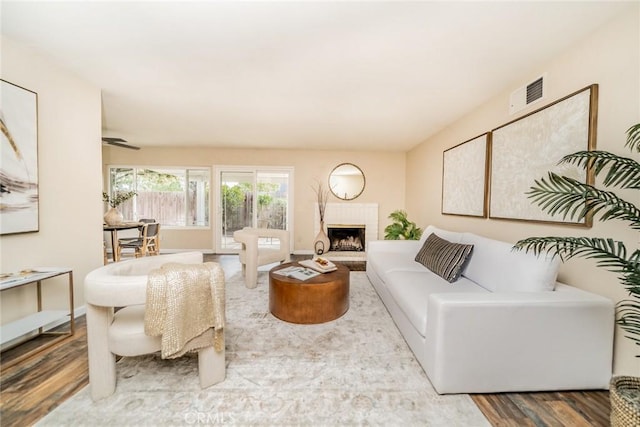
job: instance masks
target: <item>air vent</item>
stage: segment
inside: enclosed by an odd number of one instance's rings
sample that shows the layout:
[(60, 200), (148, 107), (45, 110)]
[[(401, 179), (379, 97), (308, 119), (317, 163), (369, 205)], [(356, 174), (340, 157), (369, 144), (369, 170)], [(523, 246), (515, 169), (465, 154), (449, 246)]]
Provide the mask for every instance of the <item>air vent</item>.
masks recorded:
[(510, 99), (509, 113), (513, 114), (544, 98), (544, 85), (545, 76), (543, 75), (527, 85), (516, 90), (511, 94)]
[(530, 84), (526, 88), (526, 104), (528, 105), (537, 100), (543, 97), (543, 78), (541, 77)]

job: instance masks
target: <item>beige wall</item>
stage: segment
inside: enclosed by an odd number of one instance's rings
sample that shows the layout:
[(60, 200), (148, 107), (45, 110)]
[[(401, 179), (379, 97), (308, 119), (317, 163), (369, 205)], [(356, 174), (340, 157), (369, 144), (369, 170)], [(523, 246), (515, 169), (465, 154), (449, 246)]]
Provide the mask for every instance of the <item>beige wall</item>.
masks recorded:
[[(602, 236), (622, 240), (631, 251), (638, 247), (639, 233), (631, 231), (626, 223), (617, 222), (597, 223), (590, 229), (523, 222), (441, 215), (442, 154), (444, 150), (510, 121), (548, 103), (594, 83), (599, 83), (599, 103), (597, 148), (637, 159), (637, 155), (624, 148), (625, 132), (631, 125), (640, 121), (640, 6), (636, 3), (624, 14), (565, 53), (522, 76), (515, 76), (513, 85), (473, 112), (424, 142), (407, 154), (407, 209), (420, 225), (432, 224), (454, 230), (466, 230), (487, 236), (512, 242), (528, 236), (567, 235)], [(573, 260), (563, 265), (560, 274), (561, 281), (595, 292), (617, 301), (625, 297), (625, 293), (614, 274), (594, 267), (594, 263), (586, 260)], [(508, 104), (511, 91), (529, 82), (544, 72), (548, 72), (547, 98), (540, 104), (513, 116), (508, 115)], [(615, 348), (615, 373), (640, 374), (640, 360), (632, 357), (640, 352), (628, 339), (622, 338), (618, 330)], [(637, 193), (619, 192), (633, 202), (638, 203)]]
[[(100, 147), (101, 125), (101, 107), (100, 90), (81, 80), (18, 43), (3, 37), (1, 57), (2, 61), (1, 78), (38, 93), (39, 214), (39, 232), (0, 236), (0, 266), (2, 272), (13, 272), (37, 266), (58, 266), (73, 268), (75, 287), (75, 306), (84, 305), (82, 286), (84, 277), (89, 271), (102, 264), (101, 213), (101, 156)], [(36, 310), (33, 285), (31, 289), (16, 289), (1, 293), (2, 325)], [(68, 306), (66, 279), (45, 281), (45, 308), (64, 308)]]
[[(110, 165), (195, 166), (213, 167), (217, 165), (281, 166), (294, 167), (294, 210), (293, 251), (312, 251), (314, 235), (314, 203), (317, 199), (312, 187), (319, 180), (327, 188), (330, 171), (340, 163), (349, 162), (358, 165), (364, 172), (366, 179), (365, 191), (354, 201), (340, 201), (331, 195), (328, 202), (355, 203), (370, 203), (374, 202), (379, 204), (379, 235), (389, 222), (387, 218), (390, 212), (404, 207), (405, 193), (405, 153), (395, 152), (316, 151), (306, 150), (250, 150), (199, 148), (172, 148), (146, 147), (138, 151), (112, 147), (103, 147), (103, 162), (105, 169)], [(163, 230), (162, 249), (195, 249), (210, 250), (214, 248), (214, 228), (205, 230)], [(216, 212), (216, 207), (212, 206), (211, 212)], [(215, 203), (214, 196), (211, 204)], [(210, 222), (215, 223), (213, 217)]]

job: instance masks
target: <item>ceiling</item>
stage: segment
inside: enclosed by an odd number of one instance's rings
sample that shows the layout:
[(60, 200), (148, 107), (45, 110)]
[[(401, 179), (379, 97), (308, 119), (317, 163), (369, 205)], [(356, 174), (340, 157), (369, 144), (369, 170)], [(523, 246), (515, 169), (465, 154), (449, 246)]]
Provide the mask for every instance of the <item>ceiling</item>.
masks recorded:
[(543, 64), (631, 6), (632, 2), (594, 1), (543, 2), (499, 1), (447, 2), (359, 2), (137, 1), (52, 1), (42, 2), (1, 0), (1, 34), (32, 47), (102, 90), (103, 136), (121, 137), (139, 146), (213, 146), (217, 147), (382, 150), (408, 150), (497, 94), (515, 89), (542, 72)]

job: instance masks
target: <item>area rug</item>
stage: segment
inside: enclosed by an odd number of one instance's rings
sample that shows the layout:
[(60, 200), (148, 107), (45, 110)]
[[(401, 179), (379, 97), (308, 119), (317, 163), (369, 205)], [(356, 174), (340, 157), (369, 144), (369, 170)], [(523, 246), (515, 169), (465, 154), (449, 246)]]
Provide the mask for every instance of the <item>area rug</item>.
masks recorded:
[(260, 272), (257, 289), (246, 289), (239, 274), (227, 279), (226, 380), (205, 390), (199, 388), (196, 356), (164, 361), (157, 355), (121, 359), (117, 365), (117, 386), (115, 394), (98, 402), (91, 402), (88, 386), (57, 408), (37, 424), (43, 426), (153, 426), (214, 425), (287, 426), (390, 425), (451, 426), (489, 426), (488, 422), (468, 395), (437, 395), (363, 272), (351, 272), (350, 310), (339, 319), (319, 325), (297, 325), (284, 322), (271, 315), (268, 309), (268, 273)]

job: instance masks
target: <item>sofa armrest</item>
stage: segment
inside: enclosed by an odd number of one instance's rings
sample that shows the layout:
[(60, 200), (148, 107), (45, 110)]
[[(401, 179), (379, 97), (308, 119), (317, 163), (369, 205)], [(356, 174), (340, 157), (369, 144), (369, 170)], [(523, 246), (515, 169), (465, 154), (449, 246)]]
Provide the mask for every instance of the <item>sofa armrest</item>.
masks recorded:
[(435, 294), (429, 297), (427, 310), (426, 359), (426, 371), (438, 393), (485, 393), (504, 391), (607, 388), (611, 377), (615, 312), (613, 302), (605, 298), (560, 284), (558, 291), (533, 293)]
[(367, 252), (395, 252), (412, 254), (413, 256), (417, 253), (421, 246), (421, 242), (416, 240), (375, 240), (367, 242)]

